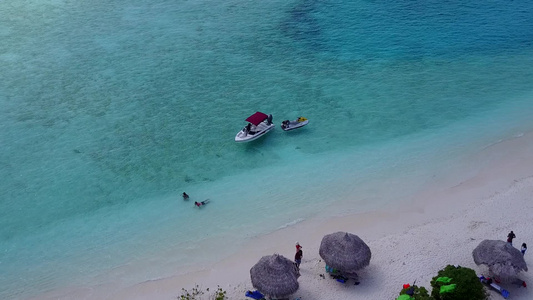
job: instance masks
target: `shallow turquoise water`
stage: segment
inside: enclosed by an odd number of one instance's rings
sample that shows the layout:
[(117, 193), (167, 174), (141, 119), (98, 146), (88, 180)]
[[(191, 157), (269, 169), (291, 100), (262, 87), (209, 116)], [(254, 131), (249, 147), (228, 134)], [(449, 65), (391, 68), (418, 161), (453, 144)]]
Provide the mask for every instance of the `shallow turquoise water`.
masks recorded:
[[(171, 1), (98, 2), (40, 1), (0, 2), (0, 145), (0, 191), (0, 266), (0, 298), (20, 298), (56, 287), (85, 282), (100, 282), (119, 277), (127, 283), (166, 276), (187, 265), (198, 265), (228, 254), (246, 239), (315, 215), (339, 198), (352, 202), (347, 211), (368, 210), (390, 202), (379, 183), (399, 177), (409, 177), (405, 195), (422, 185), (428, 172), (438, 164), (487, 144), (531, 129), (533, 62), (531, 4), (523, 1), (479, 3), (437, 2), (313, 1), (254, 3), (245, 2)], [(257, 110), (273, 114), (276, 123), (303, 115), (310, 119), (310, 126), (288, 134), (277, 129), (261, 140), (243, 145), (233, 143), (233, 136), (245, 125), (244, 118)], [(192, 201), (210, 198), (213, 202), (201, 213), (179, 199), (182, 191), (188, 191)], [(201, 258), (206, 245), (220, 244), (221, 239), (234, 241), (224, 251)], [(126, 267), (143, 271), (117, 275), (110, 271)]]

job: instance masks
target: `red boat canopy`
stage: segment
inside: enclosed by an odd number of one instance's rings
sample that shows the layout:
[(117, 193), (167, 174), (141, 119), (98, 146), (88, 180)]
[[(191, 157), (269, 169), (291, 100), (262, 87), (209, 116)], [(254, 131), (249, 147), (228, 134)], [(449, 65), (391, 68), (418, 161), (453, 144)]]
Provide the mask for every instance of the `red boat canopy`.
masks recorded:
[(267, 115), (261, 112), (256, 112), (256, 113), (247, 118), (246, 121), (247, 121), (257, 126), (263, 121), (267, 119), (268, 117)]

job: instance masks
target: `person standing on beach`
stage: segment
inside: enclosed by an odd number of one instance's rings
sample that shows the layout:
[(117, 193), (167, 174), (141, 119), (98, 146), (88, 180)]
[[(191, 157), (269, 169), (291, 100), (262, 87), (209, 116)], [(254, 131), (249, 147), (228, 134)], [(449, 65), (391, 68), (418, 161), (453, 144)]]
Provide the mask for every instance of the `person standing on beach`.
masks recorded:
[(303, 251), (301, 250), (301, 246), (297, 251), (295, 255), (295, 263), (298, 270), (299, 272), (299, 266), (300, 266), (303, 255)]
[(526, 243), (523, 243), (521, 247), (521, 252), (524, 256), (526, 251), (527, 251), (527, 247)]
[(508, 235), (507, 237), (507, 241), (511, 246), (512, 244), (513, 237), (514, 239), (516, 236), (512, 230)]

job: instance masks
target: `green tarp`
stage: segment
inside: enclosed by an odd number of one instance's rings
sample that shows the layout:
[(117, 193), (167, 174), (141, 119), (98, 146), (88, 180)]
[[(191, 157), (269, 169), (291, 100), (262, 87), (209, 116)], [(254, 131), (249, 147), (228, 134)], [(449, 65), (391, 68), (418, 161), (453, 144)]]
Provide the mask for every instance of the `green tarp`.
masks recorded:
[(397, 299), (398, 300), (413, 300), (415, 299), (410, 296), (406, 294), (402, 294), (404, 295), (400, 295)]
[(456, 284), (452, 284), (448, 285), (445, 285), (440, 287), (440, 294), (453, 292), (455, 290), (456, 286)]
[(452, 279), (448, 277), (440, 277), (438, 278), (437, 278), (436, 282), (449, 283), (450, 283)]

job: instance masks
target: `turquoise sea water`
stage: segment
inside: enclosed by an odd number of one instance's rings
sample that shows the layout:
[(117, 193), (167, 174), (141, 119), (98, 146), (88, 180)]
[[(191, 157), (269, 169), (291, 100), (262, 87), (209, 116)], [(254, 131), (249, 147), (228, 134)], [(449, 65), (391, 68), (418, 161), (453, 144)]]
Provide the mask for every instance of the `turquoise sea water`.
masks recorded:
[[(190, 267), (199, 268), (232, 252), (249, 238), (287, 226), (326, 211), (331, 215), (368, 210), (395, 204), (393, 194), (406, 196), (424, 185), (434, 170), (488, 144), (533, 129), (533, 4), (526, 1), (448, 1), (258, 1), (113, 1), (28, 0), (0, 2), (0, 299), (18, 299), (59, 287), (113, 281), (129, 284), (176, 274)], [(244, 119), (257, 110), (273, 114), (275, 124), (304, 115), (311, 123), (301, 130), (287, 133), (277, 128), (262, 139), (248, 144), (234, 144), (234, 135), (246, 124)], [(209, 198), (213, 201), (201, 211), (193, 208), (192, 202)], [(343, 211), (327, 208), (343, 200)], [(183, 190), (192, 196), (188, 203), (180, 199)]]

